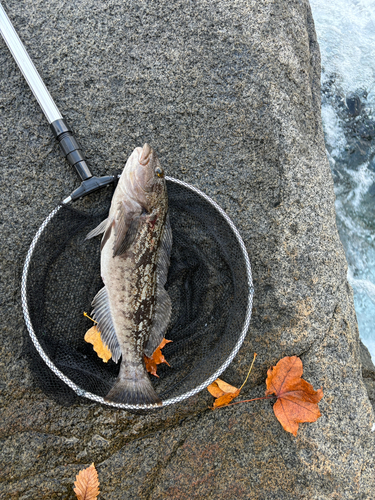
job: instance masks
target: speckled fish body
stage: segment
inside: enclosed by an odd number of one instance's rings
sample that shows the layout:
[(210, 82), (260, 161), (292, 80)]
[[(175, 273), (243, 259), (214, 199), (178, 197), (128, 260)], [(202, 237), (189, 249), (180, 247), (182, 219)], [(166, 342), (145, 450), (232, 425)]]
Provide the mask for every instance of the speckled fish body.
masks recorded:
[(170, 319), (171, 307), (170, 299), (164, 287), (167, 277), (172, 239), (168, 215), (168, 204), (165, 178), (156, 154), (146, 143), (143, 148), (136, 148), (128, 160), (121, 176), (113, 197), (108, 219), (91, 232), (88, 237), (104, 232), (101, 247), (101, 275), (105, 286), (98, 293), (92, 303), (94, 308), (92, 315), (97, 322), (103, 341), (111, 350), (113, 361), (118, 362), (121, 356), (120, 373), (113, 387), (106, 397), (108, 401), (138, 405), (157, 405), (162, 403), (153, 388), (144, 364), (143, 355), (151, 356), (162, 340)]

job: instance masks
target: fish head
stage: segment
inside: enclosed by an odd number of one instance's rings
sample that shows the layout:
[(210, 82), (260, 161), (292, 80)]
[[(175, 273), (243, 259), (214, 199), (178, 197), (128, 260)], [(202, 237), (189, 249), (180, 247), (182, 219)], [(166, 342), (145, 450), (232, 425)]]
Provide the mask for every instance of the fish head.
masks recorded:
[(135, 171), (135, 176), (138, 186), (146, 192), (150, 193), (158, 190), (158, 186), (162, 186), (165, 184), (164, 171), (161, 166), (157, 155), (153, 149), (146, 143), (142, 148), (138, 148), (140, 154), (139, 159), (139, 164)]
[(164, 176), (164, 171), (161, 166), (157, 155), (153, 149), (146, 143), (143, 148), (137, 147), (129, 158), (120, 179), (119, 183), (128, 196), (138, 203), (148, 211), (151, 211), (161, 198), (166, 198), (166, 182)]

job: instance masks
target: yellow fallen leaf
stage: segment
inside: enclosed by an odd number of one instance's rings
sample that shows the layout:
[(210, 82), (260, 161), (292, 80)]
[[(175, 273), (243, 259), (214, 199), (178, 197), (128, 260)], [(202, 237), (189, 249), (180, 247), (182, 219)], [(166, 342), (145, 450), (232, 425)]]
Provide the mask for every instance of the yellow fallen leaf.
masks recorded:
[(239, 395), (241, 389), (239, 389), (233, 386), (218, 378), (211, 384), (207, 388), (210, 393), (216, 398), (213, 407), (214, 409), (222, 406), (226, 406), (228, 404)]
[(239, 390), (235, 387), (229, 384), (218, 378), (211, 384), (207, 387), (208, 391), (216, 398), (218, 398), (224, 395), (225, 394), (229, 393), (233, 394), (237, 392)]
[(97, 354), (104, 362), (108, 362), (108, 361), (112, 356), (111, 352), (108, 347), (103, 344), (100, 333), (95, 324), (94, 326), (87, 331), (84, 337), (85, 341), (93, 345), (94, 350)]
[(91, 466), (85, 469), (81, 470), (77, 476), (74, 485), (74, 491), (76, 494), (78, 500), (96, 500), (99, 493), (99, 486), (98, 475), (93, 462)]
[(233, 386), (218, 378), (212, 383), (206, 389), (216, 398), (213, 405), (212, 410), (221, 407), (226, 406), (231, 403), (231, 401), (237, 397), (246, 383), (250, 374), (256, 357), (256, 352), (246, 378), (240, 388), (237, 388)]
[(240, 389), (236, 389), (236, 391), (232, 393), (225, 393), (221, 396), (214, 400), (213, 409), (215, 409), (220, 407), (227, 406), (234, 399), (240, 394)]

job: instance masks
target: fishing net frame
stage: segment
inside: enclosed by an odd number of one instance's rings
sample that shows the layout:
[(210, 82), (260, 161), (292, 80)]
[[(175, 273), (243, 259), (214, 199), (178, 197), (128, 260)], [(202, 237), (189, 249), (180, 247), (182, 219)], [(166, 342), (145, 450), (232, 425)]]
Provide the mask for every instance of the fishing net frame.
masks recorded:
[[(219, 220), (227, 229), (232, 238), (232, 246), (238, 244), (237, 250), (242, 259), (244, 282), (242, 286), (241, 297), (247, 288), (247, 297), (243, 297), (243, 320), (238, 332), (232, 332), (230, 340), (230, 351), (221, 364), (215, 367), (214, 371), (202, 381), (201, 380), (193, 387), (180, 394), (176, 394), (161, 400), (163, 408), (187, 399), (204, 389), (220, 376), (233, 360), (242, 345), (247, 333), (250, 323), (254, 290), (253, 286), (250, 262), (245, 245), (237, 229), (232, 221), (222, 208), (211, 198), (197, 188), (180, 180), (170, 177), (166, 177), (168, 189), (180, 189), (183, 197), (196, 196), (197, 201), (201, 200), (208, 210), (212, 209), (217, 215)], [(59, 204), (47, 217), (37, 231), (30, 246), (26, 257), (22, 275), (21, 292), (22, 305), (25, 322), (29, 336), (38, 356), (42, 359), (46, 366), (69, 388), (78, 396), (86, 398), (95, 402), (116, 408), (132, 411), (146, 410), (154, 410), (159, 407), (148, 405), (132, 405), (109, 402), (102, 396), (81, 387), (64, 372), (64, 368), (58, 367), (56, 361), (52, 360), (47, 348), (43, 346), (40, 338), (42, 334), (35, 329), (30, 311), (30, 294), (33, 286), (29, 278), (30, 266), (35, 256), (38, 243), (51, 223), (65, 205)], [(220, 350), (220, 338), (217, 346)], [(92, 356), (96, 357), (96, 353), (93, 352)], [(207, 362), (207, 355), (203, 362)], [(82, 338), (85, 332), (81, 332)], [(174, 228), (172, 223), (172, 233)]]

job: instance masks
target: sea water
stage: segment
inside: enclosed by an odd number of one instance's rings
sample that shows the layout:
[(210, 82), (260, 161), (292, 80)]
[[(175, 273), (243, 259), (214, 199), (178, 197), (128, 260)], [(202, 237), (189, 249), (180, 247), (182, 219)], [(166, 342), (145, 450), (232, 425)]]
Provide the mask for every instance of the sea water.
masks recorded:
[(375, 363), (375, 161), (375, 0), (310, 0), (322, 58), (322, 117), (327, 153), (334, 179), (336, 200), (337, 225), (349, 265), (348, 278), (354, 292), (354, 300), (360, 334), (363, 342), (368, 348)]

